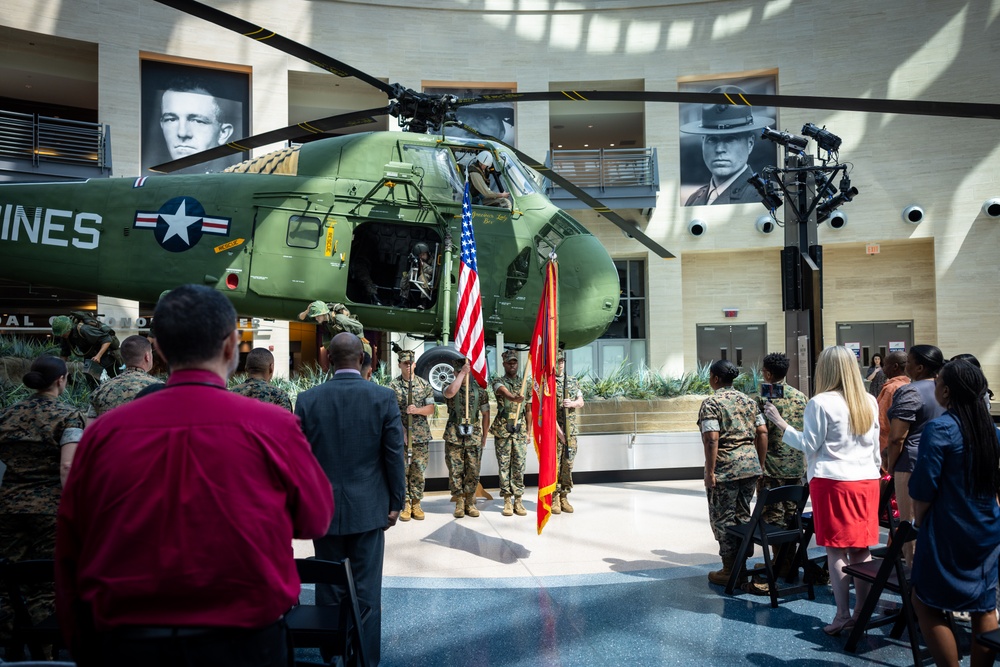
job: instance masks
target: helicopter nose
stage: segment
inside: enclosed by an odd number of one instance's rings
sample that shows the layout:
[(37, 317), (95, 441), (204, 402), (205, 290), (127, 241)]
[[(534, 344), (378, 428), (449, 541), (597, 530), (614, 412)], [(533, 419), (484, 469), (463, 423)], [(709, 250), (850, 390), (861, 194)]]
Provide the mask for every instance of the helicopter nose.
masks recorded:
[(567, 237), (558, 247), (559, 279), (560, 339), (570, 349), (586, 345), (604, 334), (618, 309), (620, 290), (619, 280), (616, 268), (606, 249), (594, 236), (588, 234)]

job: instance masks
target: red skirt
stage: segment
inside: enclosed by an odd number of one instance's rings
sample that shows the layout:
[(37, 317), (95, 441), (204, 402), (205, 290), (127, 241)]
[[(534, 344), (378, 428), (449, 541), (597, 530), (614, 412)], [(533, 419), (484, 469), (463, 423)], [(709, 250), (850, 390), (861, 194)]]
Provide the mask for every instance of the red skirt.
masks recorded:
[(878, 479), (853, 481), (842, 481), (819, 478), (813, 478), (810, 483), (810, 492), (816, 541), (818, 546), (840, 548), (865, 548), (879, 543), (878, 505), (880, 492)]

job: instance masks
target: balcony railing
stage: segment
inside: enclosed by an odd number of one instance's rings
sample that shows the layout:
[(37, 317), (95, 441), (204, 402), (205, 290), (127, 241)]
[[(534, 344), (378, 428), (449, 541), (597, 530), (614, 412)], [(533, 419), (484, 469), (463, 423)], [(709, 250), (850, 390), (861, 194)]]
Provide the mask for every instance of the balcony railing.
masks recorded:
[[(554, 150), (547, 157), (545, 164), (592, 195), (606, 201), (611, 206), (634, 208), (649, 208), (655, 206), (655, 197), (659, 187), (656, 148), (617, 148), (613, 149), (572, 150)], [(546, 194), (565, 208), (578, 208), (576, 198), (554, 183), (546, 181)]]
[(29, 161), (36, 169), (46, 163), (58, 163), (98, 168), (104, 172), (111, 173), (110, 130), (103, 124), (78, 121), (0, 110), (0, 158)]

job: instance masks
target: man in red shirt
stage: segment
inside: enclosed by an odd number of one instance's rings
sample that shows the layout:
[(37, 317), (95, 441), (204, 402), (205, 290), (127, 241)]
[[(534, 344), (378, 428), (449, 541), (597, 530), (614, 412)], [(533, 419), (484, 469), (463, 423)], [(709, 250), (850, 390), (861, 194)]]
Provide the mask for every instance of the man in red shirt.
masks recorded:
[(172, 370), (166, 388), (101, 416), (86, 429), (63, 493), (58, 516), (56, 556), (57, 613), (78, 665), (287, 665), (283, 614), (296, 602), (300, 589), (290, 540), (324, 536), (333, 516), (332, 486), (310, 450), (295, 417), (280, 408), (226, 391), (226, 379), (237, 366), (239, 336), (234, 308), (221, 293), (203, 286), (186, 284), (160, 299), (154, 313), (158, 348)]

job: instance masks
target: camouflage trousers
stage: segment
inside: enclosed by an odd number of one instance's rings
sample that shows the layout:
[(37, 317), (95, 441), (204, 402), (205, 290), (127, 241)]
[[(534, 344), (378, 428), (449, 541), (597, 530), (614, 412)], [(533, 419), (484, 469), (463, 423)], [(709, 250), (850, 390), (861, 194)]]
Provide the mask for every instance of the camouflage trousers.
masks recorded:
[[(797, 509), (796, 502), (785, 502), (772, 504), (765, 507), (762, 517), (767, 524), (791, 529)], [(802, 478), (776, 478), (765, 475), (759, 479), (758, 490), (768, 490), (784, 486), (797, 486), (802, 485)]]
[(480, 438), (473, 437), (468, 439), (476, 443), (465, 446), (459, 443), (445, 442), (445, 455), (449, 473), (449, 486), (452, 496), (466, 496), (474, 494), (478, 485), (481, 465), (482, 448)]
[[(710, 523), (715, 537), (719, 544), (719, 553), (723, 563), (729, 563), (734, 560), (740, 544), (740, 540), (727, 534), (726, 527), (746, 523), (750, 517), (750, 505), (759, 478), (755, 476), (742, 479), (716, 483), (715, 488), (706, 489), (707, 494)], [(747, 551), (747, 556), (753, 555), (752, 549)]]
[(571, 492), (573, 487), (572, 474), (573, 465), (577, 451), (577, 436), (571, 436), (565, 444), (557, 441), (557, 493), (567, 493)]
[(429, 442), (418, 442), (412, 444), (412, 453), (410, 458), (410, 462), (406, 470), (406, 499), (410, 502), (418, 501), (422, 500), (424, 494), (425, 480), (425, 472), (428, 465), (429, 457)]
[(523, 440), (519, 441), (515, 438), (495, 438), (495, 444), (499, 473), (499, 482), (501, 497), (508, 497), (512, 496), (519, 497), (524, 494), (524, 474), (527, 452), (527, 443)]
[[(0, 558), (6, 558), (12, 561), (43, 559), (54, 559), (56, 528), (56, 516), (44, 514), (0, 514)], [(38, 623), (55, 611), (55, 595), (53, 582), (43, 585), (23, 587), (32, 621)], [(6, 645), (10, 635), (11, 625), (7, 619), (0, 628), (0, 645)], [(3, 604), (0, 608), (0, 618), (5, 618), (8, 613), (13, 613), (6, 603), (6, 591), (4, 591)]]

